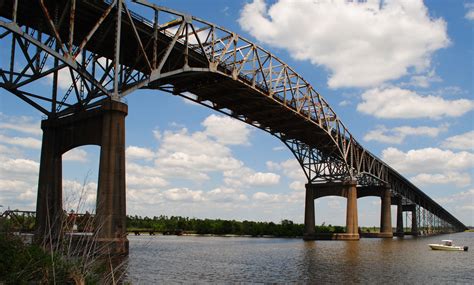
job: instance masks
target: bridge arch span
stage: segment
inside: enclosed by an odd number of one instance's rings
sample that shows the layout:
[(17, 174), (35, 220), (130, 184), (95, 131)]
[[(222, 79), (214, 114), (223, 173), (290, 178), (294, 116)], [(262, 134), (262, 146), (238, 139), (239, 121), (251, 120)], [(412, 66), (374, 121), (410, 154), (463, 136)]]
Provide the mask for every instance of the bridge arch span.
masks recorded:
[[(234, 33), (204, 20), (141, 0), (132, 1), (153, 11), (154, 19), (149, 20), (133, 12), (127, 0), (44, 0), (0, 1), (0, 39), (8, 49), (9, 59), (0, 61), (0, 86), (52, 119), (66, 118), (107, 105), (112, 101), (117, 103), (137, 89), (161, 90), (182, 96), (271, 133), (289, 147), (303, 168), (309, 183), (332, 182), (366, 185), (377, 185), (382, 182), (390, 185), (393, 195), (402, 196), (404, 204), (416, 204), (431, 216), (437, 216), (457, 230), (465, 229), (464, 225), (409, 181), (357, 142), (326, 101), (311, 85), (289, 66), (266, 50)], [(53, 75), (50, 94), (36, 94), (29, 87), (36, 81)], [(69, 74), (71, 84), (65, 93), (57, 89), (61, 72)], [(351, 201), (357, 198), (351, 189)], [(307, 205), (313, 194), (309, 191)]]
[[(48, 74), (63, 70), (71, 73), (71, 77), (77, 78), (63, 98), (48, 98), (54, 107), (46, 108), (37, 102), (34, 106), (50, 117), (65, 116), (100, 104), (100, 99), (107, 97), (119, 100), (139, 88), (158, 89), (177, 94), (195, 94), (195, 100), (212, 108), (264, 130), (278, 137), (295, 153), (309, 179), (313, 180), (327, 176), (322, 168), (331, 168), (331, 175), (338, 174), (340, 180), (357, 174), (347, 162), (352, 142), (350, 133), (321, 95), (306, 81), (290, 67), (278, 58), (262, 48), (234, 33), (198, 18), (141, 1), (135, 1), (149, 6), (158, 14), (172, 15), (175, 19), (161, 25), (156, 25), (122, 7), (120, 15), (122, 28), (119, 36), (111, 27), (114, 23), (113, 11), (115, 6), (107, 2), (89, 0), (76, 3), (76, 14), (83, 9), (88, 9), (88, 18), (99, 19), (95, 22), (77, 15), (69, 25), (52, 26), (53, 15), (49, 13), (60, 7), (67, 8), (68, 1), (23, 2), (18, 4), (16, 20), (9, 23), (0, 21), (0, 26), (55, 59), (54, 67), (46, 71), (44, 65), (39, 72), (30, 63), (26, 73), (32, 73), (29, 79), (6, 82), (1, 86), (29, 103), (41, 96), (31, 96), (21, 91), (21, 87)], [(316, 167), (306, 163), (303, 152), (312, 152), (311, 159), (328, 160), (327, 165)], [(6, 2), (1, 16), (12, 18), (13, 8)], [(36, 28), (38, 33), (25, 33), (18, 24)], [(121, 53), (111, 45), (114, 41), (122, 44), (126, 51)], [(79, 83), (86, 87), (87, 94), (78, 94)], [(26, 61), (35, 55), (24, 52)], [(48, 39), (39, 36), (49, 34)], [(79, 22), (71, 28), (73, 21)]]

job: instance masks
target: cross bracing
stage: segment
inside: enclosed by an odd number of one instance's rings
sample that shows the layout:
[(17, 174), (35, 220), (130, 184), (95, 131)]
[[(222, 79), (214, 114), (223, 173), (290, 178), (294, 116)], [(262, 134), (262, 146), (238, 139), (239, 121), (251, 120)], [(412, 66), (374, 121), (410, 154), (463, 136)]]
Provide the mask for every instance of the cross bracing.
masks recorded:
[[(280, 139), (294, 153), (310, 183), (357, 180), (360, 185), (386, 184), (390, 187), (393, 196), (401, 197), (405, 204), (416, 204), (450, 224), (455, 229), (465, 229), (463, 224), (395, 170), (364, 148), (352, 135), (323, 97), (291, 67), (263, 48), (237, 34), (204, 20), (141, 0), (130, 1), (120, 0), (0, 0), (0, 86), (40, 111), (49, 118), (63, 117), (100, 106), (103, 100), (110, 99), (120, 101), (137, 89), (158, 89), (182, 96), (266, 131)], [(36, 94), (34, 84), (40, 81), (47, 82), (51, 88), (49, 94)], [(138, 5), (147, 7), (152, 15), (149, 19), (135, 13), (130, 9)], [(67, 84), (66, 88), (58, 88), (58, 84)]]

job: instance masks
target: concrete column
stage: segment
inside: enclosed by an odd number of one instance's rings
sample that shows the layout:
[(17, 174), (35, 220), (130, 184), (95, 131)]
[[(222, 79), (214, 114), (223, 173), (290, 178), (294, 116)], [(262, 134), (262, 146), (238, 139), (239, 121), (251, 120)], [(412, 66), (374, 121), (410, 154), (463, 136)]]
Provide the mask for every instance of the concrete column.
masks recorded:
[(37, 241), (41, 243), (49, 243), (51, 237), (53, 242), (60, 237), (61, 231), (63, 214), (62, 203), (62, 160), (61, 155), (57, 149), (57, 133), (55, 128), (48, 126), (50, 121), (42, 121), (43, 134), (38, 185), (37, 203), (36, 207)]
[(103, 106), (102, 136), (101, 143), (100, 161), (97, 198), (96, 215), (97, 213), (96, 225), (98, 241), (106, 246), (101, 248), (113, 254), (128, 254), (128, 240), (126, 236), (126, 209), (125, 164), (125, 118), (127, 114), (127, 106), (122, 103), (112, 101), (108, 104)]
[(417, 236), (418, 234), (417, 219), (417, 215), (416, 206), (414, 206), (414, 209), (412, 211), (412, 235)]
[(306, 237), (310, 237), (315, 235), (315, 215), (314, 200), (313, 187), (314, 186), (309, 183), (305, 185), (306, 189), (305, 200), (305, 219), (304, 221), (305, 225), (305, 229), (304, 236)]
[[(119, 102), (111, 101), (103, 101), (100, 108), (81, 111), (70, 116), (45, 120), (42, 122), (43, 136), (37, 202), (37, 233), (36, 240), (41, 242), (50, 240), (54, 243), (61, 233), (63, 215), (62, 200), (62, 154), (78, 146), (91, 144), (101, 146), (96, 214), (96, 240), (103, 253), (128, 254), (128, 241), (126, 235), (125, 170), (125, 117), (127, 113), (127, 105)], [(50, 239), (49, 233), (54, 239)]]
[(357, 194), (356, 181), (351, 181), (344, 184), (347, 192), (347, 199), (346, 222), (346, 234), (354, 237), (355, 238), (359, 238), (358, 229), (358, 224), (357, 201)]
[(391, 221), (391, 192), (389, 188), (385, 188), (383, 191), (381, 198), (381, 220), (380, 233), (380, 237), (392, 238), (393, 236)]
[(402, 198), (400, 197), (398, 197), (397, 204), (397, 224), (396, 235), (399, 236), (404, 236), (403, 215), (403, 211)]

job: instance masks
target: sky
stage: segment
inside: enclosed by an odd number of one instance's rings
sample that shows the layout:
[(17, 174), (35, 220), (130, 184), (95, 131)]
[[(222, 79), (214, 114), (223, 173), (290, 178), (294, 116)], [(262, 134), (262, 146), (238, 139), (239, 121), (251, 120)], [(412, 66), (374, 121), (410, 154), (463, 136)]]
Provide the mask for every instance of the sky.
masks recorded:
[[(466, 225), (474, 225), (474, 99), (473, 73), (474, 67), (474, 1), (430, 1), (402, 0), (398, 1), (250, 0), (245, 1), (229, 0), (161, 0), (152, 2), (205, 19), (249, 39), (279, 57), (307, 80), (328, 102), (351, 132), (362, 145), (402, 174)], [(140, 90), (126, 97), (129, 111), (126, 121), (127, 214), (153, 217), (161, 215), (279, 222), (285, 218), (302, 224), (304, 218), (305, 176), (293, 155), (278, 139), (265, 132), (178, 97), (158, 91)], [(40, 113), (5, 90), (0, 90), (0, 210), (11, 209), (35, 210), (41, 144)], [(99, 146), (82, 146), (63, 155), (64, 209), (94, 210), (99, 162)], [(316, 224), (345, 225), (346, 200), (340, 197), (327, 197), (315, 200)], [(380, 222), (380, 197), (367, 197), (358, 200), (359, 226), (378, 226)], [(130, 2), (129, 8), (149, 18), (150, 12)], [(44, 88), (44, 83), (38, 83), (38, 90)], [(67, 84), (60, 84), (60, 89), (68, 88)], [(0, 66), (5, 55), (0, 53)], [(395, 214), (391, 218), (395, 226)]]

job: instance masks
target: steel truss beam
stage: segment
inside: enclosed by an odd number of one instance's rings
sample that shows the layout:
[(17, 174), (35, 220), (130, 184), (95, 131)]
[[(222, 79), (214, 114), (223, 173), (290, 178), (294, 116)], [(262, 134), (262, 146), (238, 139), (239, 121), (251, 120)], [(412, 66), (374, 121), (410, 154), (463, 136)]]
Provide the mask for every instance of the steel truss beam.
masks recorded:
[[(314, 88), (288, 65), (264, 49), (232, 32), (198, 18), (140, 0), (132, 1), (149, 8), (154, 15), (153, 20), (148, 20), (130, 10), (126, 0), (40, 0), (0, 1), (0, 86), (51, 118), (70, 115), (82, 110), (96, 108), (106, 98), (120, 101), (137, 89), (157, 89), (177, 94), (262, 129), (279, 138), (295, 155), (309, 182), (356, 180), (362, 185), (389, 184), (394, 196), (402, 196), (405, 204), (424, 204), (423, 209), (460, 231), (465, 226), (405, 178), (359, 144), (326, 101)], [(47, 94), (36, 94), (32, 84), (41, 81), (52, 88)], [(235, 92), (230, 95), (210, 93), (210, 88), (219, 87), (224, 92)], [(434, 225), (434, 217), (423, 217), (423, 225)], [(276, 118), (282, 114), (283, 121)]]

